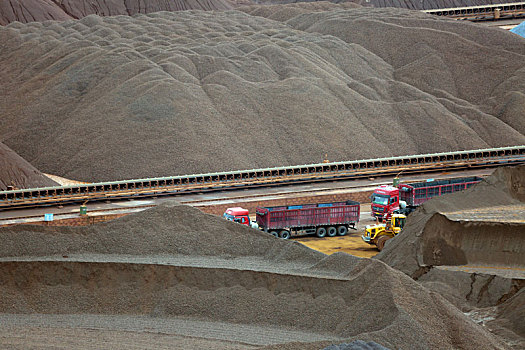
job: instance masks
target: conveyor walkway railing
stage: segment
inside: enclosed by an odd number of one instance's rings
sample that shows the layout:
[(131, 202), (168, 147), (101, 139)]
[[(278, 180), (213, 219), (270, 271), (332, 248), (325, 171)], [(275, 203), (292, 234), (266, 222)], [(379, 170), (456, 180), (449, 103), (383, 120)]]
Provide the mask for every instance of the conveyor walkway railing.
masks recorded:
[(128, 180), (30, 189), (0, 191), (0, 209), (16, 208), (60, 203), (102, 200), (176, 194), (187, 192), (196, 192), (233, 189), (301, 182), (309, 182), (395, 175), (401, 172), (405, 174), (482, 167), (492, 167), (525, 163), (525, 146), (510, 147), (441, 153), (338, 162), (226, 172)]

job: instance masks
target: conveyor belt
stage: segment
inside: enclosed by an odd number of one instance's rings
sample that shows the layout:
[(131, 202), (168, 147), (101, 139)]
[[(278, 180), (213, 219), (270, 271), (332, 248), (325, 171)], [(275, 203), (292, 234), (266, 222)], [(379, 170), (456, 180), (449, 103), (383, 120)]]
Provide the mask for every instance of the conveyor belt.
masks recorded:
[(496, 19), (510, 18), (517, 17), (521, 17), (525, 15), (525, 2), (514, 2), (516, 3), (489, 4), (478, 6), (458, 7), (422, 10), (423, 12), (434, 15), (449, 17), (457, 19), (475, 20)]
[(300, 182), (326, 181), (330, 180), (394, 175), (400, 172), (405, 174), (460, 169), (475, 167), (492, 167), (525, 163), (525, 146), (510, 147), (398, 157), (315, 164), (286, 167), (245, 170), (239, 171), (142, 179), (31, 189), (4, 191), (0, 192), (0, 209), (12, 208), (71, 202), (82, 202), (90, 200), (107, 200), (115, 198), (137, 198), (143, 196), (178, 194), (184, 192), (198, 192), (214, 190), (222, 190)]

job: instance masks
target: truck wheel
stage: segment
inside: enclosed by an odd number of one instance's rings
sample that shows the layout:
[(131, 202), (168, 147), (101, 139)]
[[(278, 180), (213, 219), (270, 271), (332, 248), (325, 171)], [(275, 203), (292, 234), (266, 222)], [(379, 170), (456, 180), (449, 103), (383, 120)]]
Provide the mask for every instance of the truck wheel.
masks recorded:
[(348, 230), (348, 228), (346, 226), (342, 225), (340, 226), (338, 226), (337, 230), (339, 235), (341, 236), (345, 236), (347, 234)]
[(279, 236), (277, 231), (271, 231), (270, 234), (276, 237), (280, 237)]
[(281, 232), (280, 230), (280, 237), (283, 239), (289, 239), (291, 236), (290, 232), (286, 230), (282, 230)]
[(388, 240), (392, 237), (384, 236), (380, 236), (377, 240), (376, 246), (379, 251), (382, 251), (387, 240)]
[(321, 238), (325, 237), (326, 233), (326, 228), (322, 227), (318, 227), (316, 233), (317, 237)]
[(327, 234), (329, 237), (333, 237), (337, 235), (337, 229), (335, 227), (331, 226), (327, 228)]

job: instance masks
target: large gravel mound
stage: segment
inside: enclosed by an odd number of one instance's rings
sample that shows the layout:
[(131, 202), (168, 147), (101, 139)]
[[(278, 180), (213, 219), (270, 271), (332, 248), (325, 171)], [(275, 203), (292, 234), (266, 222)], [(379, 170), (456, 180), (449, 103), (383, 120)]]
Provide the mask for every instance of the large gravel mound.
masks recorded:
[(34, 22), (40, 22), (50, 20), (56, 20), (61, 21), (73, 19), (78, 19), (93, 14), (101, 16), (132, 15), (139, 13), (143, 14), (161, 11), (206, 10), (227, 10), (232, 8), (232, 4), (225, 0), (175, 0), (171, 1), (161, 0), (113, 0), (109, 1), (101, 0), (4, 0), (0, 2), (0, 25), (6, 25), (15, 21), (23, 23)]
[[(389, 241), (385, 248), (376, 258), (416, 278), (420, 272), (432, 266), (447, 265), (463, 265), (470, 264), (505, 267), (525, 267), (525, 225), (521, 222), (498, 222), (498, 219), (482, 221), (470, 220), (466, 215), (464, 219), (451, 220), (447, 217), (457, 217), (458, 213), (465, 212), (467, 216), (472, 213), (471, 209), (492, 208), (495, 213), (497, 208), (520, 207), (525, 200), (525, 165), (497, 169), (490, 177), (467, 190), (435, 198), (425, 203), (408, 217), (407, 225), (399, 236)], [(501, 213), (502, 218), (507, 215)]]
[(0, 190), (7, 190), (8, 186), (19, 189), (24, 188), (30, 188), (54, 186), (59, 185), (41, 173), (30, 164), (19, 156), (12, 150), (4, 144), (0, 143)]
[[(520, 38), (510, 33), (467, 23), (460, 23), (396, 9), (356, 9), (301, 14), (283, 23), (235, 11), (218, 12), (186, 11), (174, 13), (163, 12), (147, 15), (103, 17), (89, 16), (77, 21), (13, 24), (0, 28), (0, 65), (2, 126), (0, 140), (44, 172), (84, 181), (98, 181), (266, 167), (320, 162), (326, 153), (331, 161), (524, 144), (523, 102), (525, 95), (525, 49)], [(283, 21), (291, 17), (281, 13)]]
[[(38, 336), (32, 327), (60, 329), (65, 327), (99, 329), (89, 338), (92, 345), (102, 340), (106, 329), (128, 330), (133, 336), (143, 340), (152, 334), (183, 335), (189, 328), (193, 329), (191, 336), (208, 340), (237, 341), (252, 346), (270, 345), (274, 348), (299, 349), (317, 349), (355, 339), (374, 341), (389, 348), (432, 349), (445, 348), (482, 349), (505, 348), (494, 337), (472, 322), (439, 295), (430, 292), (404, 274), (377, 260), (361, 259), (340, 253), (329, 256), (311, 250), (297, 243), (281, 240), (264, 233), (213, 216), (200, 213), (197, 209), (175, 205), (165, 205), (104, 224), (80, 228), (17, 226), (1, 228), (0, 275), (2, 341), (8, 344), (16, 338), (13, 329), (28, 335), (28, 341)], [(60, 341), (54, 338), (43, 341), (48, 345)], [(124, 349), (132, 339), (116, 345)], [(39, 315), (36, 321), (30, 314)]]
[[(525, 226), (523, 222), (525, 195), (525, 165), (511, 168), (500, 168), (484, 181), (463, 192), (447, 195), (430, 200), (409, 216), (407, 223), (401, 234), (387, 243), (384, 250), (375, 257), (404, 272), (429, 289), (437, 292), (463, 311), (469, 311), (472, 318), (506, 340), (509, 345), (516, 349), (522, 349), (525, 344), (525, 333), (521, 321), (517, 321), (523, 314), (521, 306), (524, 301), (525, 279), (522, 272), (525, 267)], [(465, 266), (457, 270), (455, 266)]]

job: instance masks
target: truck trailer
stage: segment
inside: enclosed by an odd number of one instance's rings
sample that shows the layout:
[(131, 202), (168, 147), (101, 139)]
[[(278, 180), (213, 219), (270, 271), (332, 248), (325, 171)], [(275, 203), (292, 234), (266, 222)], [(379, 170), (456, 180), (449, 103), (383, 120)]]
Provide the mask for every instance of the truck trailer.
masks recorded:
[(256, 220), (260, 229), (273, 235), (285, 239), (295, 236), (310, 234), (314, 234), (321, 238), (326, 236), (333, 237), (337, 235), (342, 236), (346, 235), (349, 229), (355, 229), (360, 217), (360, 203), (353, 201), (346, 201), (344, 202), (337, 202), (308, 204), (292, 206), (268, 207), (257, 207), (256, 212)]
[(383, 185), (375, 189), (371, 197), (371, 216), (380, 220), (388, 220), (393, 213), (399, 213), (407, 215), (424, 202), (434, 197), (464, 190), (481, 181), (481, 177), (464, 177), (455, 179), (439, 180), (428, 180), (424, 182), (401, 184), (395, 178), (394, 185)]

